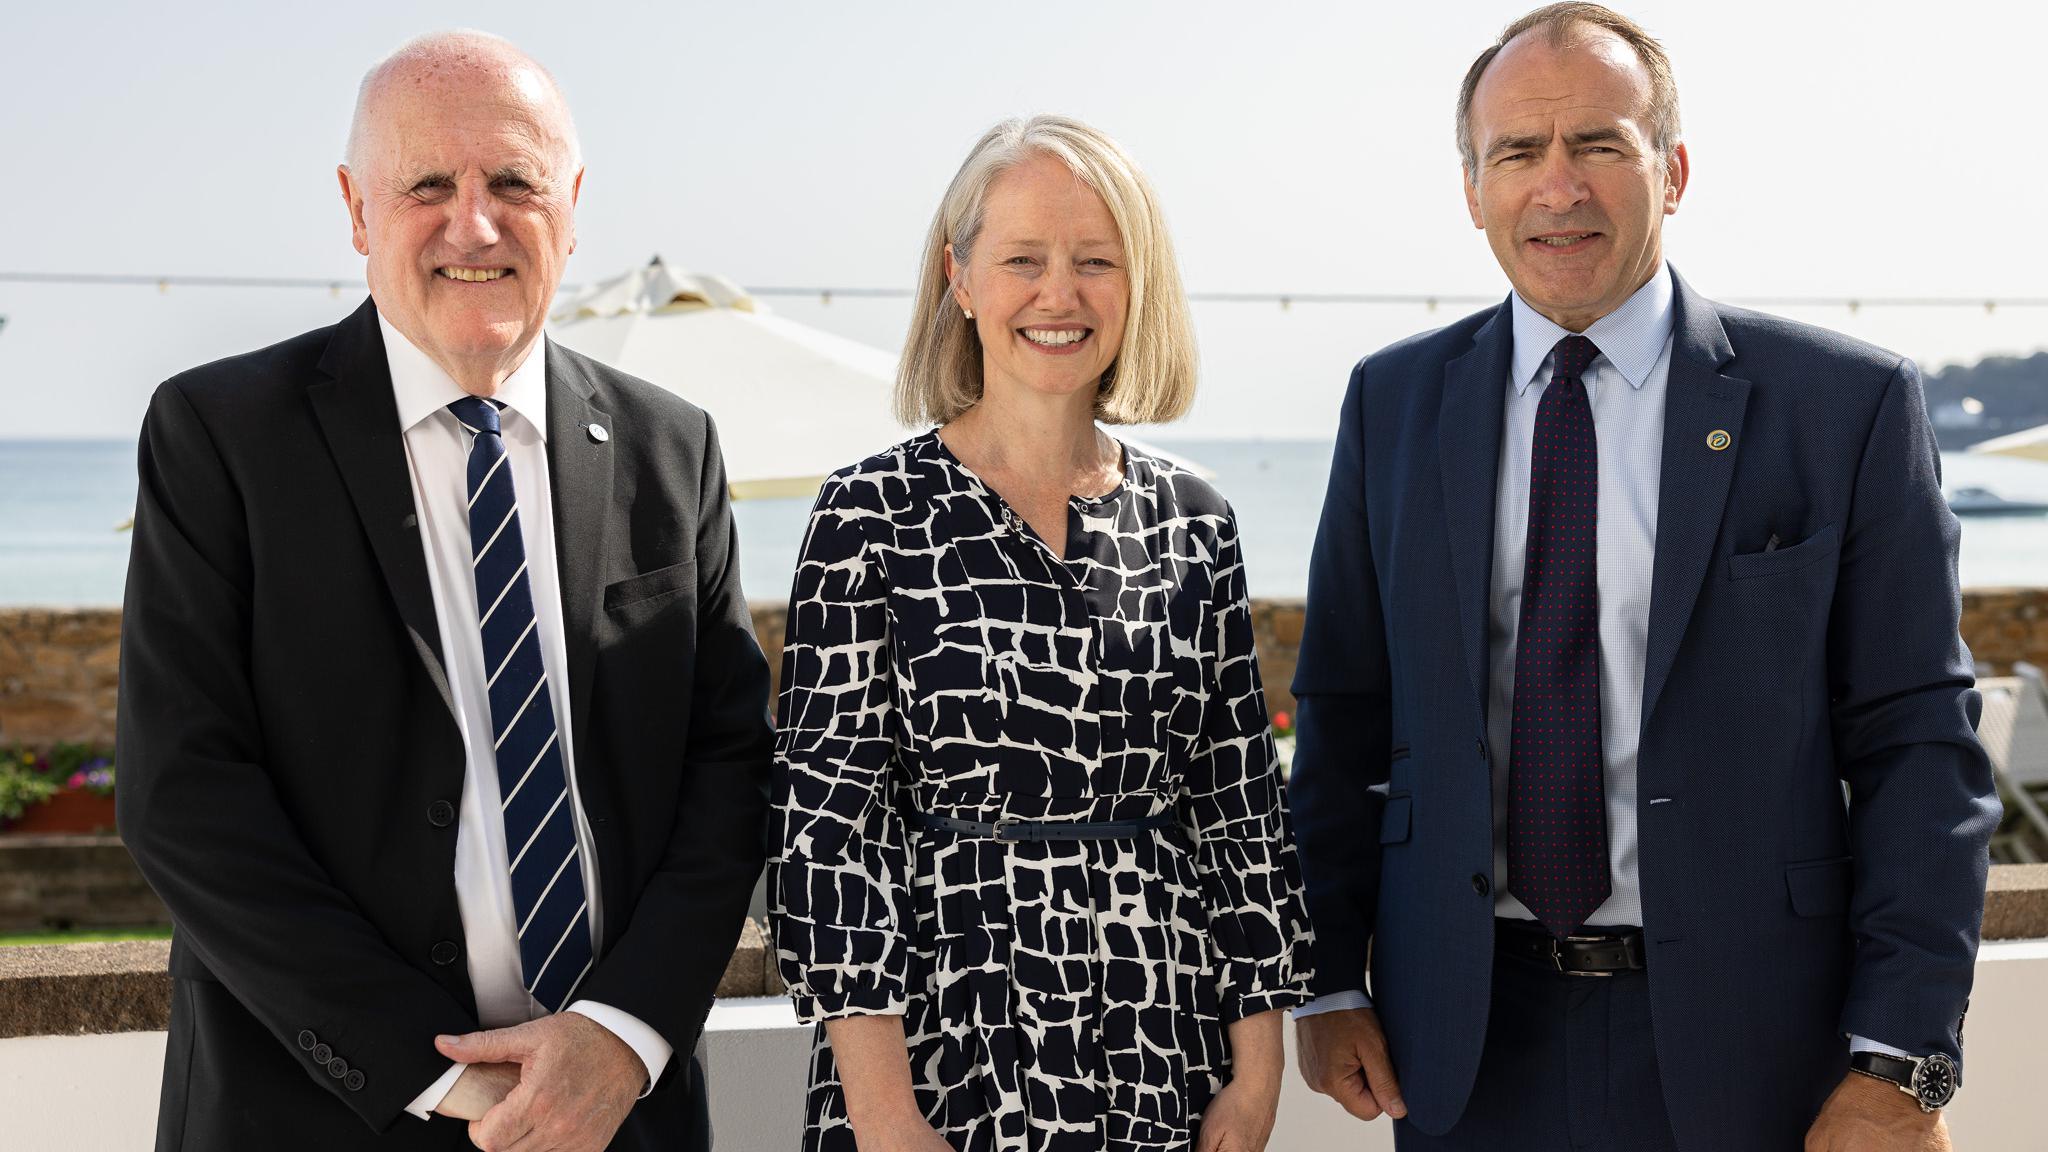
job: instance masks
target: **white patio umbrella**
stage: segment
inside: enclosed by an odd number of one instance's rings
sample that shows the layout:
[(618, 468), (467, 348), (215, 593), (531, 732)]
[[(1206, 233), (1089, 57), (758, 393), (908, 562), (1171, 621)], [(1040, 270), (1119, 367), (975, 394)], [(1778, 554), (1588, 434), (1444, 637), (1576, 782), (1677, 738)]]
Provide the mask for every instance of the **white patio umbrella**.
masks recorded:
[[(872, 347), (778, 317), (730, 280), (669, 267), (657, 257), (645, 266), (558, 300), (549, 334), (564, 345), (681, 395), (709, 411), (717, 421), (733, 499), (811, 497), (829, 473), (905, 439), (910, 433), (891, 416), (890, 394), (896, 375), (896, 357)], [(1125, 437), (1125, 442), (1208, 475), (1198, 464)]]
[(2010, 456), (2048, 462), (2048, 423), (2028, 429), (1980, 442), (1970, 447), (1969, 451), (1973, 453)]

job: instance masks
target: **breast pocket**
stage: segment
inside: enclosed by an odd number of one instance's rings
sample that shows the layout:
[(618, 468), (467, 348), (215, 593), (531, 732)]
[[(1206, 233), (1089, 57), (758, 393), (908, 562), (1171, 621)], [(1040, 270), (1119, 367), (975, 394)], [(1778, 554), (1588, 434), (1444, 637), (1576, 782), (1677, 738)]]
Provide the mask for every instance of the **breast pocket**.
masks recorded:
[(695, 592), (696, 566), (694, 559), (682, 562), (612, 583), (605, 588), (604, 608), (609, 613), (648, 604), (684, 592)]
[(1831, 523), (1798, 543), (1770, 550), (1731, 556), (1728, 561), (1729, 580), (1736, 581), (1755, 579), (1799, 571), (1829, 559), (1839, 550), (1840, 536), (1838, 525)]
[(612, 660), (664, 663), (678, 659), (687, 661), (694, 652), (697, 635), (697, 569), (694, 561), (685, 561), (612, 583), (605, 588), (603, 622), (599, 629), (599, 645)]

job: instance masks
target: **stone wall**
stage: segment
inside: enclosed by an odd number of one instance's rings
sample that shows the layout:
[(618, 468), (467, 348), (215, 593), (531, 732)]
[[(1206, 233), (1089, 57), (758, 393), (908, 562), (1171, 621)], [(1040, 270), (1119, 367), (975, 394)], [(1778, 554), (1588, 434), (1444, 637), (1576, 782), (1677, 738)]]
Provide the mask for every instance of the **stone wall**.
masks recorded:
[(118, 609), (0, 609), (0, 743), (17, 743), (39, 749), (58, 742), (83, 742), (106, 746), (113, 743), (120, 615)]
[[(40, 748), (59, 741), (113, 744), (119, 625), (119, 610), (0, 609), (0, 743), (18, 743)], [(1962, 633), (1977, 661), (2007, 675), (2016, 659), (2048, 667), (2048, 587), (2016, 589), (1977, 589), (1964, 592)], [(1289, 691), (1303, 625), (1303, 602), (1298, 599), (1255, 600), (1253, 610), (1262, 673), (1271, 712), (1293, 712), (1294, 703)], [(771, 675), (778, 674), (786, 611), (781, 603), (757, 602), (752, 607), (754, 626), (769, 657)]]
[(1253, 607), (1253, 624), (1259, 655), (1259, 670), (1266, 696), (1269, 716), (1285, 712), (1291, 719), (1296, 704), (1290, 690), (1304, 626), (1305, 601), (1297, 599), (1254, 600)]
[(2048, 669), (2048, 588), (1984, 588), (1964, 591), (1961, 631), (1976, 662), (1993, 666), (1994, 674), (2010, 675), (2013, 662), (2021, 660)]
[[(0, 1039), (45, 1035), (71, 1035), (166, 1029), (171, 987), (167, 970), (170, 940), (132, 941), (0, 947)], [(748, 919), (714, 993), (721, 999), (779, 996), (784, 992), (764, 924)]]
[(168, 912), (138, 870), (122, 841), (115, 835), (38, 835), (0, 834), (0, 933), (158, 925), (170, 922)]

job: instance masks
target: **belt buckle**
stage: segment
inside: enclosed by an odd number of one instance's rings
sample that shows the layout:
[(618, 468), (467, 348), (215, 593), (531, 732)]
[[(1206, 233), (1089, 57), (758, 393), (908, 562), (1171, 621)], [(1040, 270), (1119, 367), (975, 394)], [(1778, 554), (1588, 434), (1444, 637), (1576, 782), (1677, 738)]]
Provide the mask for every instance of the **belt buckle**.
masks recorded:
[(1018, 842), (1025, 837), (1008, 835), (1009, 831), (1024, 822), (1013, 817), (1001, 817), (994, 822), (993, 829), (993, 838), (999, 841)]
[(1615, 974), (1611, 971), (1594, 971), (1566, 969), (1563, 965), (1564, 944), (1571, 942), (1597, 943), (1607, 938), (1594, 936), (1568, 936), (1562, 941), (1553, 940), (1553, 954), (1559, 972), (1565, 975), (1582, 978), (1609, 978)]

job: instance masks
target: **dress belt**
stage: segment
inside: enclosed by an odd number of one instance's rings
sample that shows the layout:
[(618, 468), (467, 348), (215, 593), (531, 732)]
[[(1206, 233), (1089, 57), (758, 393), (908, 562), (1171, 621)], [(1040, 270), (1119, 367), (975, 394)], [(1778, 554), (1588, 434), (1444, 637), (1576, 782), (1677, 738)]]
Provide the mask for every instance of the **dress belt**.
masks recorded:
[(925, 830), (953, 833), (964, 836), (1014, 842), (1104, 840), (1133, 838), (1147, 832), (1172, 826), (1176, 820), (1171, 812), (1164, 811), (1140, 818), (1095, 822), (1002, 819), (992, 823), (966, 820), (911, 811), (904, 814), (910, 826)]
[(1500, 953), (1532, 966), (1572, 976), (1610, 976), (1620, 972), (1646, 970), (1646, 952), (1641, 929), (1594, 930), (1560, 940), (1534, 922), (1499, 917), (1496, 921), (1496, 948)]

